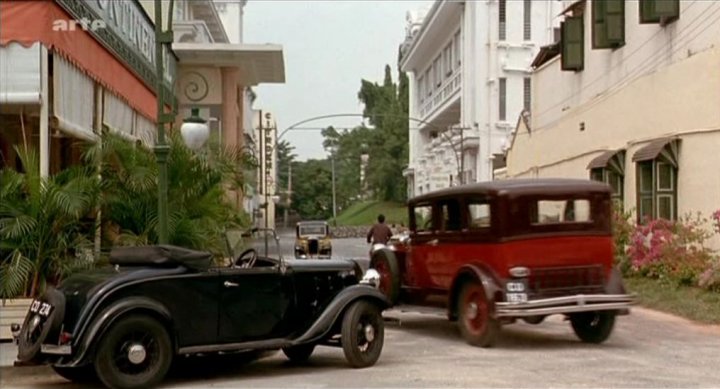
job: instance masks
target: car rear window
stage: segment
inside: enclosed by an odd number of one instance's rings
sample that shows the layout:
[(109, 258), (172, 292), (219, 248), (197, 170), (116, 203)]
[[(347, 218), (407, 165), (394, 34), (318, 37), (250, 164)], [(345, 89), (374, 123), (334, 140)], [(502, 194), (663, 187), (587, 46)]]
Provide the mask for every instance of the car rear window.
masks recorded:
[(542, 224), (575, 223), (585, 223), (592, 222), (591, 214), (592, 216), (590, 201), (586, 199), (570, 199), (566, 200), (538, 200), (535, 207), (531, 207), (531, 223), (535, 225)]

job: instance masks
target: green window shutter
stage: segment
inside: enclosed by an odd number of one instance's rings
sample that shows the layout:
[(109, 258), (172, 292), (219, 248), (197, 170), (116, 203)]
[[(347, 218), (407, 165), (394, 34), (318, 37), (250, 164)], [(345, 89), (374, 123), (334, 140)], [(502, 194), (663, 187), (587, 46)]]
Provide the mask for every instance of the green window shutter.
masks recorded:
[(593, 31), (593, 49), (615, 48), (624, 45), (625, 41), (624, 20), (625, 0), (593, 0), (592, 5)]
[(606, 11), (605, 23), (607, 42), (613, 47), (618, 47), (625, 44), (625, 0), (604, 0)]
[(579, 71), (583, 69), (584, 65), (584, 31), (583, 16), (576, 17), (568, 17), (561, 24), (561, 44), (562, 48), (561, 57), (561, 66), (562, 70), (566, 70)]
[(609, 43), (607, 37), (606, 10), (606, 3), (602, 0), (592, 0), (592, 36), (593, 48), (596, 49), (608, 48), (612, 47)]
[(640, 0), (640, 23), (659, 23), (663, 25), (667, 24), (679, 18), (679, 0)]

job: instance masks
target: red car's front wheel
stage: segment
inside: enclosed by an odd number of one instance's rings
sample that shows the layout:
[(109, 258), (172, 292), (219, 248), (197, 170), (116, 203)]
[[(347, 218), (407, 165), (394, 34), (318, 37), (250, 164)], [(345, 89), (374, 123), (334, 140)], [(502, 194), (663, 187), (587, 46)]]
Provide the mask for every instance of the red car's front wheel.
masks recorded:
[(459, 318), (458, 323), (460, 331), (464, 339), (471, 345), (483, 347), (490, 347), (495, 343), (500, 329), (500, 325), (497, 319), (492, 317), (492, 303), (487, 299), (483, 286), (478, 282), (469, 282), (464, 285), (461, 290), (458, 302), (458, 308)]

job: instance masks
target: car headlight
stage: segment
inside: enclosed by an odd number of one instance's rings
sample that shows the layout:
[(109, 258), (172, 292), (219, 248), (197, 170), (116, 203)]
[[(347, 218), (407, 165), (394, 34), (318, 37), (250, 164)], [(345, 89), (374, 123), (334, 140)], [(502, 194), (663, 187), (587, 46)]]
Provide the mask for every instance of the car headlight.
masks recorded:
[(376, 270), (369, 268), (365, 273), (360, 281), (361, 285), (362, 284), (370, 285), (376, 288), (380, 287), (380, 275)]

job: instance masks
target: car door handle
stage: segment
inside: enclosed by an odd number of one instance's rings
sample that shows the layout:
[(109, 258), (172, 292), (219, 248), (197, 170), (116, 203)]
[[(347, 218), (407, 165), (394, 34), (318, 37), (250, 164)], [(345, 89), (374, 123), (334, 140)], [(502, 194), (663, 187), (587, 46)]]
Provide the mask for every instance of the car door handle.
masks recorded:
[(238, 287), (239, 285), (238, 283), (227, 281), (225, 281), (223, 285), (226, 287)]
[(427, 244), (433, 246), (437, 246), (439, 242), (439, 240), (438, 239), (435, 239), (428, 241)]

